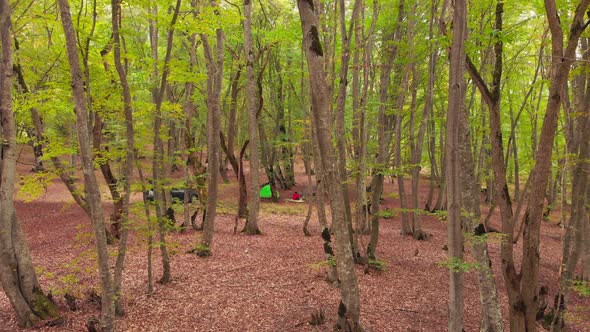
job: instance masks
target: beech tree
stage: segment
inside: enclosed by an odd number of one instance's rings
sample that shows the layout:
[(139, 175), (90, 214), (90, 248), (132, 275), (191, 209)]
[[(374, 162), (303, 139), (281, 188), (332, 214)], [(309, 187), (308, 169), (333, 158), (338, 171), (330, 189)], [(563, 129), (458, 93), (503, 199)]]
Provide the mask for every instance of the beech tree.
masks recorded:
[(254, 57), (252, 47), (252, 32), (251, 15), (252, 5), (250, 0), (244, 0), (244, 11), (245, 15), (244, 26), (244, 49), (246, 57), (246, 66), (247, 82), (246, 93), (248, 117), (248, 124), (250, 140), (249, 142), (250, 148), (250, 181), (248, 211), (248, 218), (245, 232), (251, 235), (260, 233), (258, 226), (258, 218), (260, 197), (259, 194), (259, 170), (260, 166), (258, 124), (257, 118), (256, 95), (256, 82), (254, 72)]
[(529, 194), (524, 220), (522, 275), (520, 281), (523, 307), (525, 319), (514, 326), (511, 318), (511, 326), (512, 330), (534, 331), (537, 311), (539, 306), (539, 266), (540, 256), (539, 251), (541, 222), (544, 210), (544, 195), (551, 173), (551, 162), (553, 151), (553, 143), (557, 127), (558, 117), (562, 101), (562, 92), (575, 56), (580, 36), (589, 24), (585, 19), (585, 14), (590, 4), (590, 0), (583, 0), (578, 3), (575, 9), (567, 37), (567, 44), (564, 44), (564, 33), (554, 0), (544, 0), (547, 19), (552, 38), (551, 65), (551, 73), (548, 99), (536, 154), (536, 163), (531, 173), (531, 187), (536, 189)]
[(316, 127), (316, 138), (319, 148), (319, 155), (317, 159), (322, 165), (323, 176), (330, 199), (330, 206), (332, 213), (332, 225), (335, 235), (336, 266), (341, 285), (341, 301), (338, 311), (339, 315), (336, 328), (347, 331), (358, 331), (362, 330), (360, 323), (360, 303), (359, 292), (356, 274), (354, 268), (353, 254), (351, 246), (349, 229), (346, 220), (343, 189), (340, 184), (331, 141), (331, 135), (329, 115), (329, 93), (323, 68), (324, 55), (319, 33), (319, 22), (318, 17), (314, 11), (314, 0), (298, 0), (298, 4), (303, 34), (303, 43), (308, 66), (311, 97), (312, 121)]
[(460, 163), (460, 148), (459, 144), (460, 126), (460, 119), (465, 100), (465, 87), (466, 83), (464, 78), (465, 42), (467, 35), (466, 19), (467, 15), (466, 2), (462, 0), (456, 0), (452, 12), (452, 44), (450, 50), (449, 85), (447, 121), (446, 128), (446, 186), (448, 202), (448, 253), (451, 266), (450, 270), (449, 299), (449, 331), (463, 331), (464, 304), (463, 273), (454, 266), (461, 263), (463, 259), (463, 228), (461, 214), (462, 207)]
[(106, 232), (104, 226), (104, 215), (98, 183), (95, 175), (88, 127), (88, 116), (84, 89), (75, 33), (71, 18), (68, 0), (59, 0), (60, 15), (66, 40), (68, 61), (70, 66), (71, 81), (76, 117), (76, 126), (84, 176), (84, 181), (87, 201), (89, 206), (91, 220), (95, 235), (101, 284), (101, 326), (104, 331), (112, 331), (114, 327), (114, 304), (113, 281), (110, 271)]
[(23, 327), (31, 327), (40, 321), (51, 317), (55, 317), (59, 314), (56, 306), (47, 298), (38, 282), (24, 233), (17, 217), (13, 199), (16, 176), (17, 146), (16, 124), (12, 104), (12, 79), (13, 75), (12, 34), (10, 14), (11, 10), (8, 0), (1, 0), (0, 5), (0, 46), (2, 51), (0, 60), (0, 279), (2, 286), (12, 305), (17, 315), (19, 325)]
[[(205, 54), (207, 70), (207, 106), (208, 110), (207, 115), (207, 157), (208, 163), (207, 170), (207, 196), (206, 215), (203, 230), (203, 234), (200, 245), (196, 251), (197, 255), (202, 256), (210, 256), (212, 247), (214, 232), (214, 223), (216, 215), (216, 210), (218, 186), (217, 182), (219, 165), (219, 134), (221, 126), (220, 121), (221, 94), (224, 64), (224, 33), (222, 27), (217, 27), (215, 30), (216, 41), (214, 47), (210, 44), (208, 35), (201, 34)], [(218, 6), (217, 2), (212, 1), (210, 5), (214, 8)]]

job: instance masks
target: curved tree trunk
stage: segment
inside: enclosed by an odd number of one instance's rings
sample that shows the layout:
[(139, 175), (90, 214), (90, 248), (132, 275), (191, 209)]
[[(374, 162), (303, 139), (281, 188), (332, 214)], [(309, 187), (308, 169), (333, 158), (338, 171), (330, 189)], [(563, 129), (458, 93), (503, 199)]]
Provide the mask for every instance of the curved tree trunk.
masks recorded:
[(544, 196), (550, 175), (553, 143), (556, 131), (561, 103), (561, 94), (569, 73), (572, 62), (575, 58), (579, 37), (586, 27), (585, 16), (590, 0), (582, 0), (576, 8), (567, 39), (569, 43), (564, 47), (562, 26), (558, 15), (555, 0), (545, 0), (545, 7), (552, 38), (552, 54), (551, 77), (548, 100), (536, 157), (536, 163), (531, 173), (533, 177), (531, 185), (535, 189), (530, 193), (524, 218), (525, 226), (523, 241), (522, 284), (522, 291), (523, 303), (526, 310), (526, 323), (525, 327), (529, 330), (534, 330), (538, 305), (538, 280), (540, 255), (539, 253), (540, 229), (543, 211)]
[(123, 315), (121, 296), (122, 280), (127, 244), (131, 189), (131, 183), (133, 179), (133, 173), (135, 158), (135, 146), (132, 101), (129, 84), (127, 78), (127, 72), (123, 65), (121, 57), (121, 49), (122, 39), (119, 32), (121, 21), (121, 17), (120, 13), (121, 9), (119, 0), (111, 0), (114, 47), (114, 60), (116, 69), (122, 89), (122, 98), (125, 117), (126, 135), (127, 144), (126, 149), (126, 157), (123, 174), (123, 197), (120, 198), (121, 204), (121, 215), (119, 227), (117, 229), (120, 239), (114, 274), (114, 288), (113, 292), (115, 297), (115, 313), (119, 315)]
[(16, 137), (16, 125), (12, 105), (12, 38), (10, 18), (10, 6), (8, 0), (0, 0), (0, 47), (2, 52), (0, 66), (0, 211), (0, 282), (17, 316), (19, 327), (31, 327), (41, 320), (58, 315), (57, 307), (44, 295), (38, 282), (31, 258), (26, 239), (16, 215), (13, 197), (16, 177), (17, 144)]
[(103, 331), (112, 331), (114, 327), (114, 304), (113, 283), (110, 272), (109, 261), (109, 256), (107, 248), (107, 238), (104, 226), (104, 215), (98, 183), (94, 171), (93, 156), (89, 134), (88, 118), (84, 88), (80, 66), (75, 32), (72, 23), (69, 4), (67, 0), (59, 0), (58, 4), (66, 41), (68, 58), (69, 62), (76, 117), (76, 127), (84, 176), (85, 190), (96, 241), (102, 296), (101, 323)]
[(332, 212), (332, 224), (335, 234), (335, 248), (338, 276), (341, 282), (341, 298), (337, 328), (349, 331), (361, 331), (360, 318), (360, 298), (350, 241), (349, 229), (345, 221), (344, 200), (344, 194), (341, 186), (338, 181), (338, 175), (331, 140), (329, 109), (329, 95), (323, 69), (324, 56), (319, 34), (319, 23), (318, 18), (314, 12), (314, 0), (298, 0), (298, 6), (301, 20), (303, 35), (303, 40), (309, 70), (312, 107), (312, 115), (317, 126), (317, 137), (320, 153), (319, 159), (323, 167), (323, 179), (329, 191), (330, 205)]

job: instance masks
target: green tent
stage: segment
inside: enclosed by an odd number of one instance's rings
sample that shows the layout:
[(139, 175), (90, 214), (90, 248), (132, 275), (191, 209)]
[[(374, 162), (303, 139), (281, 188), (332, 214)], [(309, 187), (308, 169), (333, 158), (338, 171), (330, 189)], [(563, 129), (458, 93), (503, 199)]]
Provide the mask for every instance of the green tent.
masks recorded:
[[(266, 184), (261, 188), (260, 193), (260, 197), (263, 198), (268, 198), (268, 199), (272, 198), (272, 193), (271, 186), (270, 184)], [(281, 195), (277, 192), (276, 192), (277, 198)]]

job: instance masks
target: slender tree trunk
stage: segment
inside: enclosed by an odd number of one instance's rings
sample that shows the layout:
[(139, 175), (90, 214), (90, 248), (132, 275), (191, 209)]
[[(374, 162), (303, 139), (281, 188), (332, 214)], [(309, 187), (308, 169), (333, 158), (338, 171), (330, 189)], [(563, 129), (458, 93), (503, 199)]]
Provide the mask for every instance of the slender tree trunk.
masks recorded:
[[(425, 98), (425, 102), (419, 127), (418, 132), (412, 151), (410, 164), (412, 165), (411, 173), (412, 201), (412, 208), (414, 209), (413, 218), (414, 224), (421, 225), (421, 213), (418, 211), (419, 207), (419, 197), (418, 193), (422, 154), (424, 139), (427, 128), (430, 115), (433, 111), (434, 103), (434, 86), (436, 79), (436, 68), (438, 60), (438, 45), (431, 42), (429, 49), (428, 74), (427, 88)], [(429, 25), (429, 40), (434, 40), (434, 30), (435, 16), (438, 6), (436, 1), (432, 1)], [(404, 232), (403, 227), (401, 232)]]
[(103, 331), (114, 331), (114, 305), (113, 282), (110, 272), (106, 233), (104, 226), (104, 216), (98, 183), (95, 175), (89, 134), (88, 117), (86, 102), (75, 33), (70, 14), (70, 8), (67, 0), (58, 0), (60, 14), (65, 35), (71, 78), (76, 117), (76, 127), (84, 176), (85, 189), (96, 240), (102, 296), (101, 323)]
[(577, 157), (572, 174), (571, 206), (569, 219), (565, 223), (565, 234), (563, 240), (562, 268), (560, 270), (559, 290), (556, 296), (558, 302), (554, 308), (551, 326), (551, 331), (561, 331), (564, 326), (564, 315), (567, 307), (569, 292), (573, 284), (574, 275), (578, 262), (582, 256), (584, 248), (584, 230), (588, 215), (588, 184), (590, 175), (590, 113), (587, 109), (590, 105), (590, 76), (587, 71), (588, 67), (587, 62), (590, 58), (588, 46), (588, 38), (583, 38), (581, 50), (584, 62), (580, 64), (581, 72), (576, 79), (574, 89), (575, 89), (576, 105), (575, 110), (579, 116), (574, 123), (569, 124), (576, 129), (568, 140), (570, 149), (569, 153), (577, 153)]
[(12, 57), (12, 33), (10, 17), (10, 6), (8, 0), (0, 0), (0, 46), (1, 50), (0, 69), (0, 282), (12, 306), (16, 313), (19, 326), (24, 327), (31, 327), (40, 321), (58, 315), (57, 307), (44, 295), (38, 282), (24, 233), (17, 218), (14, 203), (14, 187), (17, 176), (16, 163), (17, 155), (16, 125), (12, 105), (12, 78), (13, 74)]
[(124, 266), (129, 226), (129, 218), (131, 187), (133, 177), (135, 146), (132, 102), (130, 90), (127, 78), (127, 72), (123, 64), (121, 57), (121, 49), (122, 39), (119, 32), (121, 23), (120, 4), (120, 0), (112, 0), (112, 17), (114, 48), (114, 60), (116, 69), (122, 89), (122, 96), (125, 118), (127, 144), (125, 166), (123, 176), (123, 191), (120, 226), (117, 230), (119, 231), (120, 239), (114, 274), (114, 283), (115, 311), (122, 315), (122, 310), (120, 306), (122, 279), (122, 275)]
[(461, 264), (463, 260), (463, 233), (461, 215), (462, 205), (460, 163), (460, 148), (459, 141), (461, 112), (463, 112), (465, 101), (465, 88), (466, 84), (464, 76), (465, 47), (464, 45), (467, 33), (466, 23), (467, 17), (465, 0), (456, 0), (453, 8), (452, 29), (452, 43), (450, 51), (449, 86), (448, 107), (446, 127), (446, 187), (448, 203), (447, 207), (448, 215), (448, 255), (451, 266), (449, 270), (450, 277), (449, 292), (449, 316), (448, 327), (449, 331), (463, 331), (464, 305), (463, 274), (460, 269), (451, 268), (456, 264)]
[(350, 49), (352, 30), (360, 9), (360, 0), (355, 0), (352, 13), (351, 24), (347, 33), (345, 13), (346, 15), (345, 0), (339, 0), (340, 16), (339, 22), (342, 47), (340, 73), (338, 88), (338, 94), (336, 99), (335, 122), (335, 129), (338, 164), (338, 172), (344, 198), (344, 207), (347, 227), (349, 227), (350, 241), (355, 261), (360, 259), (360, 255), (354, 234), (352, 224), (352, 217), (349, 193), (348, 190), (348, 179), (346, 167), (346, 157), (345, 108), (347, 92), (348, 78), (348, 73), (350, 58)]
[[(201, 247), (197, 251), (197, 255), (202, 256), (210, 256), (213, 242), (214, 222), (216, 215), (216, 209), (218, 188), (219, 148), (220, 114), (221, 98), (221, 92), (223, 76), (224, 46), (224, 34), (222, 28), (216, 30), (216, 50), (214, 54), (206, 36), (201, 35), (205, 52), (207, 67), (207, 105), (208, 109), (207, 124), (207, 157), (208, 161), (207, 184), (207, 197), (206, 214), (201, 242)], [(217, 8), (218, 4), (213, 0), (210, 5)]]
[(384, 180), (384, 172), (388, 168), (387, 164), (389, 160), (389, 147), (391, 136), (392, 116), (386, 114), (387, 106), (390, 98), (389, 93), (390, 77), (394, 61), (399, 50), (393, 45), (401, 39), (401, 26), (405, 16), (404, 6), (406, 1), (399, 1), (396, 26), (395, 30), (384, 37), (383, 43), (387, 46), (381, 67), (379, 95), (380, 104), (378, 114), (378, 153), (371, 186), (372, 191), (371, 204), (371, 236), (367, 251), (367, 257), (370, 259), (375, 259), (376, 250), (378, 242), (379, 230), (379, 206), (383, 190)]
[[(156, 209), (156, 216), (158, 223), (159, 243), (162, 259), (162, 265), (163, 267), (162, 276), (159, 280), (160, 283), (165, 284), (171, 280), (171, 275), (170, 260), (165, 237), (166, 231), (166, 219), (165, 215), (167, 203), (166, 200), (166, 195), (163, 188), (163, 181), (165, 180), (164, 161), (164, 148), (161, 136), (162, 124), (162, 115), (161, 108), (166, 95), (167, 80), (170, 70), (169, 66), (171, 58), (175, 25), (180, 11), (181, 0), (177, 0), (170, 25), (167, 32), (167, 44), (162, 73), (159, 87), (154, 89), (155, 102), (154, 129), (154, 154), (153, 167), (154, 189), (154, 197)], [(158, 58), (157, 53), (158, 44), (157, 39), (157, 30), (150, 32), (153, 56), (155, 60)], [(154, 69), (154, 76), (157, 77), (157, 63)]]
[[(405, 188), (405, 182), (404, 178), (405, 172), (402, 171), (403, 163), (401, 141), (402, 143), (402, 131), (403, 119), (402, 110), (405, 103), (406, 93), (407, 92), (410, 73), (408, 64), (403, 70), (404, 74), (400, 82), (394, 82), (394, 86), (399, 86), (396, 98), (397, 99), (395, 107), (397, 113), (394, 118), (394, 133), (395, 137), (394, 148), (395, 155), (394, 160), (394, 167), (397, 168), (399, 173), (396, 176), (400, 203), (402, 224), (401, 231), (400, 233), (404, 235), (412, 235), (417, 239), (421, 240), (426, 239), (426, 235), (422, 232), (420, 223), (414, 223), (414, 229), (410, 228), (409, 214), (407, 210), (407, 196)], [(396, 70), (394, 76), (400, 76), (399, 72)]]
[(354, 266), (353, 255), (350, 240), (349, 228), (345, 222), (344, 195), (342, 187), (338, 182), (338, 175), (331, 140), (329, 109), (329, 95), (324, 73), (322, 69), (324, 55), (320, 41), (318, 16), (314, 13), (314, 0), (298, 0), (298, 6), (302, 25), (303, 39), (309, 72), (312, 107), (312, 115), (317, 125), (317, 137), (320, 150), (320, 158), (323, 168), (323, 179), (328, 187), (332, 217), (332, 224), (335, 234), (335, 245), (338, 276), (341, 282), (341, 298), (337, 328), (349, 331), (357, 331), (362, 330), (360, 323), (360, 296)]
[[(149, 206), (150, 202), (148, 201), (146, 196), (143, 197), (144, 210), (147, 226), (147, 287), (146, 291), (147, 297), (151, 297), (153, 294), (153, 237), (154, 230), (153, 223)], [(141, 184), (142, 192), (148, 190), (145, 179), (143, 175), (142, 167), (136, 158), (135, 160), (136, 166), (140, 180)]]
[(563, 32), (554, 0), (545, 0), (545, 7), (552, 38), (552, 54), (551, 77), (548, 100), (538, 148), (536, 155), (536, 163), (530, 175), (534, 177), (530, 185), (536, 189), (530, 192), (526, 211), (524, 216), (525, 226), (523, 241), (522, 284), (523, 303), (526, 310), (526, 330), (534, 330), (538, 305), (538, 278), (540, 257), (539, 253), (540, 229), (543, 211), (544, 195), (550, 175), (553, 143), (557, 127), (558, 117), (561, 104), (561, 93), (568, 76), (572, 62), (575, 58), (579, 37), (587, 26), (584, 17), (590, 0), (582, 0), (576, 8), (569, 33), (567, 45), (564, 49)]
[(239, 156), (239, 161), (236, 157), (234, 153), (230, 151), (225, 141), (225, 137), (221, 131), (220, 133), (220, 146), (234, 170), (236, 175), (237, 175), (239, 195), (237, 217), (240, 218), (247, 218), (248, 214), (248, 209), (247, 205), (248, 199), (247, 189), (245, 177), (242, 165), (243, 155), (244, 157), (245, 150), (249, 144), (249, 140), (245, 141)]
[(260, 168), (260, 145), (258, 133), (258, 123), (256, 101), (256, 80), (254, 70), (254, 59), (252, 47), (251, 11), (252, 9), (251, 0), (244, 0), (244, 11), (245, 15), (244, 28), (244, 45), (246, 57), (247, 82), (246, 91), (248, 118), (248, 128), (250, 139), (250, 180), (248, 210), (248, 220), (246, 230), (246, 234), (252, 235), (261, 233), (258, 227), (258, 219), (260, 198), (259, 194), (260, 178), (259, 172)]

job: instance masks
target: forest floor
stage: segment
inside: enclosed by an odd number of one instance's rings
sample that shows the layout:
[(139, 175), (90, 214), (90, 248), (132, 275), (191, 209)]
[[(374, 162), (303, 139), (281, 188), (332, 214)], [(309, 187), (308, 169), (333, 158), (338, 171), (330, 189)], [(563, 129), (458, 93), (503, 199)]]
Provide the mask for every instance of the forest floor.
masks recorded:
[[(124, 317), (117, 319), (117, 331), (331, 331), (337, 314), (339, 290), (326, 282), (323, 250), (319, 227), (315, 213), (309, 226), (314, 236), (304, 237), (302, 228), (308, 204), (286, 202), (294, 191), (304, 192), (307, 184), (306, 176), (298, 175), (298, 185), (291, 190), (282, 192), (280, 203), (264, 202), (261, 207), (260, 236), (234, 234), (234, 214), (237, 198), (237, 181), (220, 185), (220, 202), (211, 257), (201, 258), (187, 253), (198, 241), (200, 232), (171, 233), (166, 238), (171, 251), (172, 281), (164, 285), (155, 283), (153, 297), (146, 297), (147, 271), (145, 218), (138, 209), (127, 255), (123, 286)], [(399, 216), (381, 220), (377, 258), (386, 262), (385, 270), (365, 272), (362, 266), (357, 267), (361, 296), (362, 322), (367, 331), (447, 331), (448, 270), (441, 264), (448, 258), (445, 250), (447, 224), (434, 216), (424, 216), (423, 229), (433, 236), (424, 242), (399, 234), (401, 221)], [(89, 220), (81, 208), (74, 203), (63, 185), (55, 180), (42, 196), (30, 202), (17, 201), (17, 211), (26, 233), (42, 286), (46, 292), (51, 290), (66, 319), (63, 326), (34, 328), (43, 331), (84, 331), (87, 320), (100, 314), (98, 308), (86, 300), (89, 290), (98, 285), (93, 238)], [(561, 252), (561, 229), (556, 222), (542, 222), (540, 282), (550, 288), (548, 300), (551, 306), (557, 282)], [(465, 331), (477, 331), (480, 317), (479, 297), (476, 272), (472, 271), (465, 275)], [(571, 331), (590, 331), (590, 299), (573, 294), (567, 318)], [(507, 322), (507, 301), (503, 280), (500, 274), (499, 239), (490, 241), (490, 253), (499, 289), (503, 316)], [(18, 331), (14, 314), (4, 293), (0, 291), (0, 331)], [(65, 291), (78, 297), (79, 310), (74, 312), (68, 310), (63, 297)], [(322, 309), (327, 321), (321, 326), (308, 325), (311, 314)], [(158, 279), (161, 274), (159, 251), (154, 250), (154, 279)], [(399, 207), (399, 200), (391, 195), (385, 195), (384, 207)], [(428, 186), (426, 180), (421, 185), (421, 203), (427, 198)], [(388, 181), (385, 193), (397, 192), (393, 184)], [(466, 260), (472, 261), (471, 248), (466, 246)], [(498, 218), (493, 216), (492, 225), (499, 229)], [(363, 236), (361, 246), (366, 247), (369, 238)], [(23, 175), (31, 175), (21, 164)], [(177, 213), (177, 220), (182, 220), (182, 213)], [(520, 257), (521, 245), (515, 251)], [(141, 200), (138, 193), (134, 200)]]

